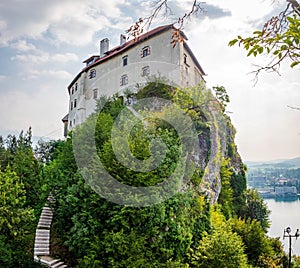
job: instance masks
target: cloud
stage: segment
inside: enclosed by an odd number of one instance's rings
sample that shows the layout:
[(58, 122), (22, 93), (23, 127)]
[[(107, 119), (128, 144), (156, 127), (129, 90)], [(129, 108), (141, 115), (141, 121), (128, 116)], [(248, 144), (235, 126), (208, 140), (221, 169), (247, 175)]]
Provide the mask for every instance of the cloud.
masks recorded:
[(7, 92), (0, 92), (1, 105), (0, 106), (0, 133), (19, 133), (22, 129), (26, 131), (30, 125), (32, 127), (34, 135), (41, 136), (45, 136), (55, 131), (56, 136), (52, 138), (62, 138), (63, 127), (61, 119), (66, 113), (65, 101), (67, 101), (67, 95), (66, 91), (62, 90), (54, 83), (46, 85), (44, 85), (38, 90), (28, 91), (24, 88), (16, 90), (12, 89)]
[(6, 1), (5, 0), (0, 2), (0, 28), (1, 32), (0, 39), (0, 45), (7, 45), (12, 41), (21, 38), (42, 39), (49, 36), (57, 41), (80, 46), (88, 44), (92, 39), (95, 32), (110, 26), (110, 19), (123, 18), (121, 7), (126, 4), (125, 0), (112, 0), (108, 1), (100, 0), (88, 0), (84, 1), (78, 0), (67, 0), (61, 1), (57, 0), (45, 1), (36, 0), (20, 1), (16, 0)]
[(205, 16), (210, 17), (208, 18), (215, 19), (230, 16), (232, 15), (231, 11), (222, 8), (217, 6), (208, 4), (204, 4), (203, 6), (205, 11)]
[(36, 48), (33, 44), (29, 43), (28, 44), (26, 40), (18, 40), (18, 41), (11, 44), (10, 47), (19, 51), (25, 52), (33, 50), (36, 50)]
[(38, 78), (42, 76), (47, 78), (54, 77), (58, 79), (68, 80), (72, 79), (73, 75), (66, 71), (62, 70), (29, 70), (27, 74), (26, 75), (27, 79), (34, 79)]
[(44, 53), (40, 52), (40, 54), (19, 54), (15, 56), (11, 57), (11, 60), (15, 61), (32, 63), (36, 64), (51, 63), (55, 62), (60, 63), (67, 63), (71, 61), (78, 61), (78, 57), (77, 55), (73, 53), (57, 54), (51, 54), (43, 52)]

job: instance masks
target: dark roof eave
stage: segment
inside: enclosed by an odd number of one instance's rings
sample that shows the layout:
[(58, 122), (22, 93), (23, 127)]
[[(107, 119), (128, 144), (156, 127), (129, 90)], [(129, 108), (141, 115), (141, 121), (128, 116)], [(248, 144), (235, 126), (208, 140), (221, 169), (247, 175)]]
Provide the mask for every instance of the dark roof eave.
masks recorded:
[(68, 114), (62, 118), (62, 122), (68, 122), (68, 118), (69, 114)]
[(206, 75), (203, 69), (199, 63), (197, 59), (190, 48), (186, 42), (184, 42), (184, 46), (187, 50), (191, 56), (196, 65), (201, 72), (201, 73), (204, 77)]

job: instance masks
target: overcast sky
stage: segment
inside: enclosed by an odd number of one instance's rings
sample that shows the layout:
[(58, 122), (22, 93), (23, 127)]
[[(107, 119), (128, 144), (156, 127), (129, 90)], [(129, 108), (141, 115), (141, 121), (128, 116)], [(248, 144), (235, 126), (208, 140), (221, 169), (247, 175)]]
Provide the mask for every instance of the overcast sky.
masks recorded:
[[(61, 118), (68, 113), (68, 100), (67, 87), (76, 74), (84, 67), (82, 62), (91, 55), (99, 53), (99, 40), (108, 36), (112, 48), (118, 44), (119, 37), (131, 24), (141, 16), (149, 14), (151, 1), (107, 0), (53, 0), (49, 1), (31, 0), (1, 0), (0, 8), (0, 135), (14, 134), (32, 127), (34, 136), (57, 138), (62, 138), (63, 129)], [(229, 48), (227, 43), (239, 34), (245, 36), (261, 26), (264, 20), (277, 13), (284, 7), (284, 0), (271, 4), (271, 0), (254, 0), (250, 1), (230, 0), (208, 0), (204, 6), (207, 14), (201, 14), (184, 27), (189, 45), (207, 74), (206, 79), (208, 87), (224, 85), (232, 99), (228, 109), (234, 125), (237, 130), (236, 141), (243, 160), (267, 160), (300, 157), (300, 111), (290, 109), (286, 105), (300, 107), (300, 82), (299, 67), (290, 70), (287, 64), (281, 67), (281, 76), (274, 74), (264, 74), (260, 76), (257, 85), (253, 87), (253, 75), (248, 73), (255, 70), (254, 64), (267, 62), (266, 58), (256, 59), (246, 57), (246, 52), (237, 47)], [(178, 17), (190, 1), (172, 0), (174, 18)], [(154, 25), (171, 23), (170, 19), (163, 19)]]

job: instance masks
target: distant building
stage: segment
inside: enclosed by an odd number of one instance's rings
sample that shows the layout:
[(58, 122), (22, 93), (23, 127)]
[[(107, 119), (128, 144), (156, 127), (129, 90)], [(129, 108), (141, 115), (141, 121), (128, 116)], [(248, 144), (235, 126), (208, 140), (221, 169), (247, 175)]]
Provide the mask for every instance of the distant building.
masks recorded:
[(249, 186), (250, 186), (256, 189), (257, 188), (263, 187), (266, 186), (267, 182), (267, 177), (265, 176), (248, 176), (247, 181)]
[(283, 196), (281, 197), (290, 196), (296, 196), (297, 194), (297, 188), (294, 186), (283, 186), (279, 187), (275, 187), (275, 193), (276, 197), (278, 197)]
[(123, 34), (120, 38), (120, 45), (112, 49), (109, 49), (109, 40), (106, 38), (100, 42), (100, 53), (90, 57), (84, 61), (86, 66), (77, 74), (68, 87), (69, 99), (69, 112), (63, 121), (66, 127), (65, 134), (78, 124), (84, 122), (91, 113), (94, 112), (96, 105), (96, 100), (102, 95), (110, 96), (118, 92), (121, 94), (127, 89), (134, 91), (137, 84), (142, 85), (147, 82), (147, 78), (151, 75), (160, 75), (166, 78), (176, 86), (180, 87), (197, 85), (203, 78), (205, 74), (202, 68), (186, 42), (187, 38), (185, 34), (181, 31), (178, 31), (184, 42), (178, 42), (175, 47), (171, 44), (173, 32), (177, 29), (172, 25), (167, 25), (158, 27), (138, 37), (134, 40), (127, 41)]

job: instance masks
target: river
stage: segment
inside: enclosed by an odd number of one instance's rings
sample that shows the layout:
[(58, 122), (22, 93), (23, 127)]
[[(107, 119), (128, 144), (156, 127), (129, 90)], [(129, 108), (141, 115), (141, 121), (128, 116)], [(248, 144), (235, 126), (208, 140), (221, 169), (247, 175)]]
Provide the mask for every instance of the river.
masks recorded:
[[(287, 227), (290, 227), (292, 231), (290, 233), (294, 235), (297, 229), (300, 228), (300, 199), (288, 200), (284, 199), (280, 200), (270, 199), (264, 199), (271, 211), (270, 215), (271, 225), (267, 234), (272, 237), (280, 237), (280, 240), (283, 242), (285, 251), (288, 252), (289, 242), (288, 238), (283, 239), (283, 235), (284, 231)], [(292, 254), (300, 255), (300, 236), (298, 239), (292, 238)]]

